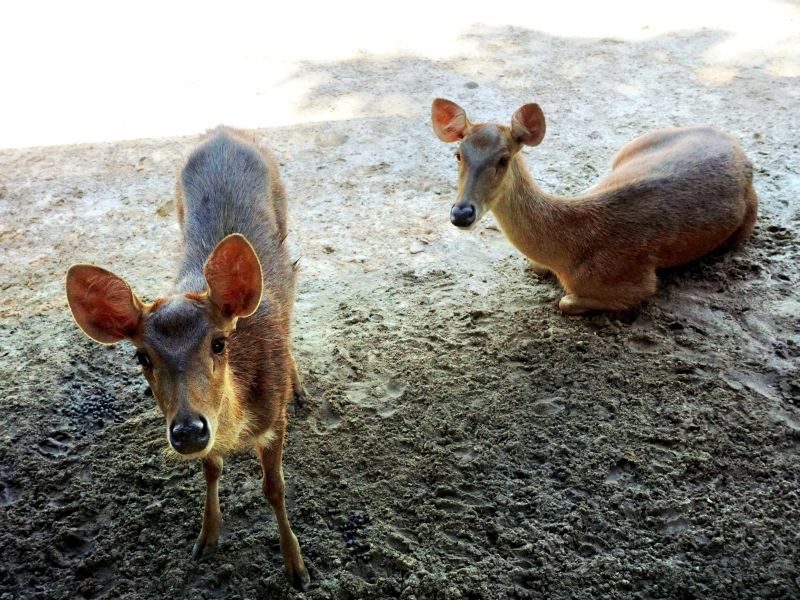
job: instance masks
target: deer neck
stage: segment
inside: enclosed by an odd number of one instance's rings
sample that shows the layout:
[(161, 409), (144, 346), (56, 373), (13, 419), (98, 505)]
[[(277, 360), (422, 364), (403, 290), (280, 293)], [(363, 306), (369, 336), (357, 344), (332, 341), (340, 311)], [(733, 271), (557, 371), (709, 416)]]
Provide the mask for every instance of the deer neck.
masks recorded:
[(575, 225), (579, 217), (577, 204), (569, 199), (549, 194), (539, 188), (526, 168), (522, 155), (518, 153), (512, 158), (498, 198), (491, 209), (502, 230), (511, 242), (530, 259), (551, 268), (557, 268), (569, 258), (570, 244), (569, 232)]

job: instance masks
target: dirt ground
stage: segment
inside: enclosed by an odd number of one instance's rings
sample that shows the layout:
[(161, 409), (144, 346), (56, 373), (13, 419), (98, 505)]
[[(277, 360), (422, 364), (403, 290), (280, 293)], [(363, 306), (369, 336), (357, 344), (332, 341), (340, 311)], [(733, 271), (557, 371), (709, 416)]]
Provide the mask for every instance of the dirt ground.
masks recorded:
[[(285, 582), (274, 519), (261, 493), (258, 462), (252, 453), (228, 458), (220, 487), (225, 529), (215, 557), (196, 564), (188, 556), (199, 526), (204, 485), (198, 466), (167, 457), (162, 418), (126, 343), (104, 349), (83, 336), (69, 315), (62, 289), (65, 270), (74, 262), (94, 262), (120, 273), (148, 300), (167, 292), (175, 272), (178, 232), (172, 199), (176, 166), (199, 137), (0, 150), (0, 555), (0, 598), (489, 598), (800, 598), (800, 295), (800, 151), (800, 88), (797, 76), (775, 75), (776, 56), (753, 57), (720, 73), (703, 69), (704, 54), (725, 36), (709, 28), (636, 40), (563, 38), (527, 29), (474, 27), (464, 34), (474, 48), (469, 56), (437, 60), (414, 55), (306, 63), (300, 75), (319, 81), (307, 101), (322, 110), (354, 95), (364, 116), (256, 131), (278, 156), (291, 201), (291, 246), (301, 265), (294, 334), (297, 357), (310, 395), (306, 406), (293, 411), (284, 462), (290, 516), (312, 575), (312, 587), (301, 595)], [(473, 232), (461, 232), (448, 223), (456, 169), (451, 149), (434, 138), (429, 122), (429, 102), (439, 94), (460, 102), (475, 119), (506, 120), (522, 102), (537, 101), (549, 119), (544, 143), (525, 156), (544, 189), (574, 195), (606, 173), (616, 148), (650, 128), (707, 123), (736, 135), (753, 161), (761, 205), (757, 230), (744, 248), (662, 274), (659, 292), (636, 313), (567, 318), (556, 309), (560, 291), (554, 281), (536, 277), (488, 218)], [(391, 115), (391, 106), (411, 107), (411, 116)]]

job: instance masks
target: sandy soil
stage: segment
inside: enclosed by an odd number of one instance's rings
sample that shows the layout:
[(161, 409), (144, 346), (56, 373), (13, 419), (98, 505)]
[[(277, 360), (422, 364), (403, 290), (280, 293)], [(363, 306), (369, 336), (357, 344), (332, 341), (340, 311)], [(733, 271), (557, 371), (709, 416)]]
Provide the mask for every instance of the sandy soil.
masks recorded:
[[(251, 453), (228, 459), (220, 490), (226, 530), (215, 557), (195, 565), (188, 556), (200, 519), (203, 488), (199, 467), (164, 457), (163, 421), (126, 344), (104, 349), (82, 336), (70, 318), (62, 292), (63, 274), (73, 262), (95, 262), (122, 274), (148, 300), (166, 292), (173, 275), (178, 240), (172, 195), (176, 165), (198, 138), (162, 139), (0, 151), (0, 405), (0, 598), (128, 597), (135, 598), (779, 598), (800, 597), (800, 439), (799, 156), (800, 94), (797, 77), (775, 76), (771, 63), (754, 59), (719, 78), (697, 75), (702, 55), (723, 36), (712, 30), (687, 31), (638, 42), (554, 37), (528, 30), (474, 27), (466, 35), (476, 49), (469, 59), (433, 60), (415, 56), (307, 63), (300, 75), (320, 81), (307, 101), (320, 109), (354, 95), (364, 110), (360, 118), (257, 131), (279, 157), (291, 200), (292, 248), (301, 261), (294, 344), (310, 400), (292, 415), (285, 460), (290, 515), (312, 574), (312, 587), (304, 596), (287, 587), (273, 517), (260, 492), (258, 462)], [(479, 119), (507, 119), (523, 101), (539, 101), (548, 117), (548, 136), (526, 158), (543, 187), (563, 194), (578, 193), (606, 172), (615, 149), (651, 127), (710, 123), (737, 136), (755, 164), (761, 214), (755, 234), (743, 248), (664, 274), (658, 294), (634, 314), (566, 319), (557, 309), (558, 286), (525, 272), (526, 262), (487, 219), (476, 232), (458, 232), (447, 219), (456, 173), (451, 151), (430, 132), (428, 110), (435, 95), (452, 97)], [(386, 116), (394, 104), (414, 108), (414, 117)]]

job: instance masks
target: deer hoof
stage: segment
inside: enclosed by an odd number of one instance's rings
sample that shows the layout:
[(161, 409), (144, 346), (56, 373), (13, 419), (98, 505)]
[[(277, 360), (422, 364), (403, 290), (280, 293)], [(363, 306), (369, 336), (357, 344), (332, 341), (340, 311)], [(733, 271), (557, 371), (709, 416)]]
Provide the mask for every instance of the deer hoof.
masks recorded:
[(535, 263), (531, 261), (525, 270), (530, 273), (532, 273), (539, 277), (546, 277), (551, 274), (550, 269), (538, 263)]
[(310, 584), (310, 576), (307, 569), (303, 566), (302, 570), (290, 572), (287, 571), (287, 577), (294, 588), (300, 591), (306, 591)]
[(297, 407), (301, 409), (305, 407), (307, 396), (304, 386), (294, 387), (293, 396), (294, 402)]
[(562, 312), (568, 315), (581, 315), (593, 309), (583, 302), (581, 298), (572, 294), (564, 295), (559, 302), (559, 307)]
[(204, 557), (212, 555), (216, 550), (216, 542), (207, 542), (201, 535), (196, 541), (193, 547), (191, 556), (195, 561), (199, 561)]

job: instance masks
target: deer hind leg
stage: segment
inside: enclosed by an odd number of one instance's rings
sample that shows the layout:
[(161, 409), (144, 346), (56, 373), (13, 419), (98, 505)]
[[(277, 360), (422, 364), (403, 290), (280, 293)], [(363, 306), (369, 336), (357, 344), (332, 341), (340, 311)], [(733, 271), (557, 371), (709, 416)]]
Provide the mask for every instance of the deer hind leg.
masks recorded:
[(304, 563), (297, 539), (291, 528), (285, 506), (285, 487), (282, 466), (282, 455), (284, 435), (284, 431), (280, 431), (269, 446), (255, 446), (263, 469), (263, 491), (266, 498), (273, 510), (278, 524), (280, 548), (283, 556), (288, 579), (296, 589), (306, 590), (310, 582), (310, 577)]
[(735, 232), (726, 240), (722, 246), (724, 248), (733, 248), (738, 246), (752, 234), (757, 219), (758, 205), (758, 197), (751, 183), (745, 191), (744, 196), (746, 207), (745, 215), (741, 224)]
[(582, 296), (578, 296), (574, 294), (567, 294), (560, 299), (559, 304), (559, 308), (564, 314), (576, 316), (584, 314), (591, 311), (602, 311), (617, 310), (613, 301), (596, 298)]
[(206, 492), (205, 507), (201, 531), (193, 547), (192, 556), (195, 560), (199, 560), (203, 555), (212, 552), (218, 540), (221, 528), (222, 516), (219, 504), (218, 489), (218, 481), (223, 468), (223, 459), (218, 456), (205, 457), (202, 463), (203, 471), (206, 482)]
[(291, 372), (292, 380), (292, 386), (294, 401), (297, 407), (302, 408), (304, 405), (307, 397), (297, 365), (296, 359), (292, 356), (291, 360), (292, 362)]
[(544, 277), (550, 274), (551, 270), (545, 266), (529, 258), (530, 265), (525, 269), (531, 272), (540, 277)]
[(624, 281), (602, 281), (598, 282), (590, 280), (580, 281), (578, 286), (573, 282), (569, 285), (564, 285), (568, 293), (559, 300), (559, 307), (563, 313), (570, 315), (580, 315), (590, 311), (621, 311), (635, 308), (655, 292), (657, 285), (657, 280), (654, 267), (650, 266), (646, 270), (642, 270), (638, 278), (632, 278), (630, 274), (626, 274)]

